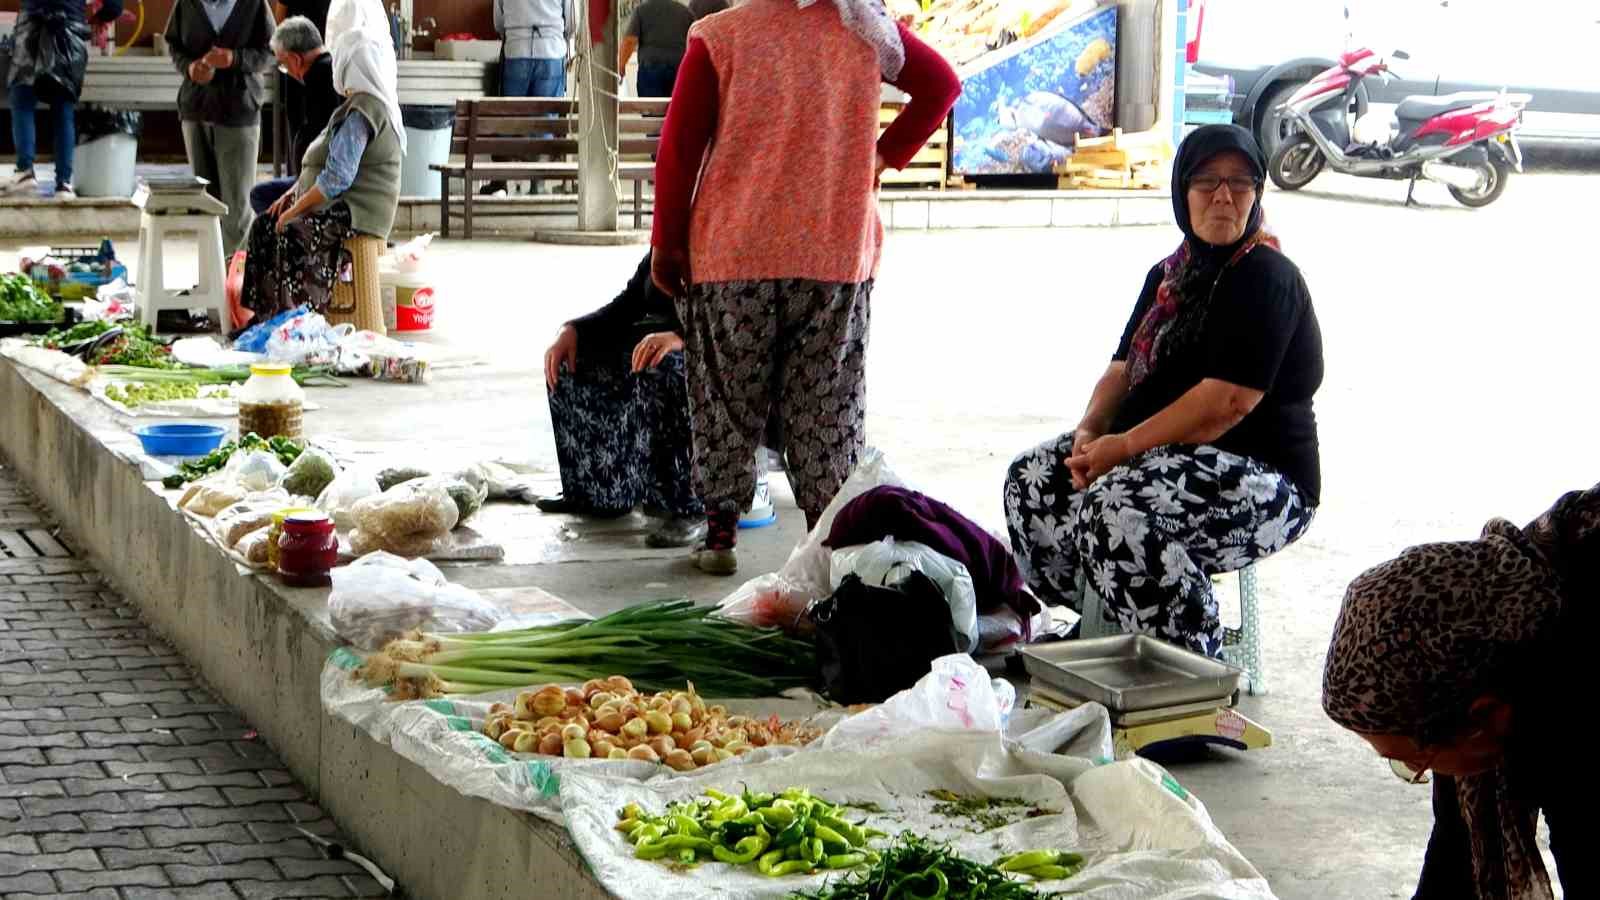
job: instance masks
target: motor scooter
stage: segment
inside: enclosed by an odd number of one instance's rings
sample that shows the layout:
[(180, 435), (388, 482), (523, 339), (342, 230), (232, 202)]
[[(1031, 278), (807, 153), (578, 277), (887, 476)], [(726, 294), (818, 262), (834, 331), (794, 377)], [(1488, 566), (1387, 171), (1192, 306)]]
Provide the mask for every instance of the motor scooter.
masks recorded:
[[(1412, 205), (1416, 179), (1423, 178), (1445, 185), (1458, 202), (1473, 208), (1489, 205), (1503, 192), (1512, 170), (1521, 171), (1521, 152), (1514, 135), (1532, 95), (1501, 92), (1461, 92), (1438, 96), (1409, 96), (1391, 112), (1369, 111), (1350, 126), (1348, 114), (1360, 83), (1368, 77), (1392, 78), (1387, 62), (1366, 48), (1343, 53), (1336, 65), (1320, 73), (1290, 97), (1278, 110), (1289, 125), (1289, 134), (1269, 159), (1268, 174), (1276, 187), (1294, 191), (1311, 182), (1326, 166), (1337, 172), (1359, 176), (1410, 181), (1405, 204)], [(1392, 56), (1400, 61), (1410, 57), (1398, 50)]]

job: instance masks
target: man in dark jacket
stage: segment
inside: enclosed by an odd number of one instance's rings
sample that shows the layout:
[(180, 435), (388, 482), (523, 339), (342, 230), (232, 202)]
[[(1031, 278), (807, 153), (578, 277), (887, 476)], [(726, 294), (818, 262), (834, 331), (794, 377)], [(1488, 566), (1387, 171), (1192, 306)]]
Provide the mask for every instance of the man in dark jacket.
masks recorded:
[[(36, 152), (36, 111), (39, 100), (49, 102), (55, 113), (55, 197), (68, 200), (75, 196), (71, 185), (75, 144), (75, 106), (80, 95), (88, 59), (89, 29), (82, 0), (24, 0), (15, 27), (9, 89), (13, 139), (17, 155), (14, 174), (0, 183), (0, 196), (22, 196), (37, 193), (37, 181), (33, 169)], [(122, 0), (103, 0), (92, 17), (96, 27), (115, 22), (122, 12)]]
[(177, 98), (187, 156), (196, 175), (209, 181), (208, 191), (228, 206), (222, 225), (225, 249), (230, 252), (241, 245), (253, 217), (248, 204), (248, 192), (255, 179), (260, 133), (260, 111), (264, 94), (262, 75), (276, 63), (270, 45), (275, 26), (266, 0), (176, 0), (164, 33), (174, 65), (184, 78)]
[[(306, 16), (294, 16), (280, 22), (272, 37), (271, 46), (280, 67), (288, 76), (287, 82), (296, 86), (298, 100), (287, 116), (291, 139), (291, 172), (298, 172), (300, 162), (313, 142), (327, 126), (329, 120), (345, 99), (334, 89), (332, 56), (324, 45), (320, 29)], [(250, 207), (258, 216), (295, 183), (295, 178), (271, 178), (255, 185), (250, 192)]]

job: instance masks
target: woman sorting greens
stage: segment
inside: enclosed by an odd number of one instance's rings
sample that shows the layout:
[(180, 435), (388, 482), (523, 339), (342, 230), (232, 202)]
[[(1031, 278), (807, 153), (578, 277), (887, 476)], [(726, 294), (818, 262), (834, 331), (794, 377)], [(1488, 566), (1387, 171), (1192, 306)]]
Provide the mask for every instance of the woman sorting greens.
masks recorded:
[(1525, 529), (1499, 518), (1487, 524), (1478, 540), (1417, 546), (1360, 576), (1349, 586), (1336, 624), (1324, 674), (1323, 705), (1332, 720), (1363, 737), (1410, 784), (1424, 783), (1433, 772), (1434, 827), (1415, 900), (1549, 900), (1554, 896), (1536, 838), (1540, 813), (1549, 826), (1550, 847), (1566, 898), (1600, 897), (1600, 880), (1581, 843), (1597, 799), (1591, 769), (1592, 752), (1581, 735), (1587, 712), (1583, 687), (1595, 683), (1591, 659), (1596, 601), (1600, 592), (1600, 485), (1587, 491), (1569, 493)]
[(1103, 600), (1106, 618), (1125, 631), (1143, 632), (1215, 657), (1221, 650), (1222, 630), (1209, 576), (1238, 569), (1288, 546), (1308, 527), (1319, 498), (1320, 470), (1312, 399), (1324, 376), (1321, 337), (1311, 298), (1298, 270), (1263, 225), (1260, 199), (1266, 162), (1250, 134), (1237, 126), (1209, 125), (1197, 130), (1182, 143), (1175, 161), (1172, 199), (1184, 240), (1174, 254), (1151, 269), (1123, 337), (1077, 428), (1019, 456), (1010, 468), (1003, 493), (1012, 545), (1029, 586), (1046, 602), (1081, 609), (1080, 574)]
[(395, 59), (389, 37), (358, 29), (342, 33), (332, 48), (335, 90), (347, 98), (304, 155), (299, 181), (251, 225), (241, 305), (255, 312), (258, 321), (307, 303), (318, 312), (326, 308), (345, 253), (341, 244), (354, 233), (388, 238), (398, 206), (401, 162), (405, 144), (398, 103)]

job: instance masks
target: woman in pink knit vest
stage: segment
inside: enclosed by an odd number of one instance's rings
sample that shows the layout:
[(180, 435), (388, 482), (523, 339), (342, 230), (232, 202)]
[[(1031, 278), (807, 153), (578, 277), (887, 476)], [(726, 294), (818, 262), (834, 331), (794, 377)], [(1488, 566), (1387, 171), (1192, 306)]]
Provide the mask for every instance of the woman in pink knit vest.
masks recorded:
[[(676, 301), (685, 327), (697, 488), (708, 510), (708, 539), (694, 554), (699, 569), (716, 574), (735, 573), (737, 520), (756, 483), (754, 456), (771, 410), (776, 409), (786, 432), (789, 477), (811, 528), (857, 462), (864, 445), (864, 363), (872, 288), (884, 234), (877, 213), (877, 179), (885, 168), (903, 168), (944, 120), (961, 89), (954, 72), (939, 54), (891, 19), (879, 0), (749, 0), (734, 9), (708, 17), (693, 26), (663, 131), (657, 166), (653, 277)], [(913, 97), (903, 113), (879, 138), (880, 83), (888, 81)]]

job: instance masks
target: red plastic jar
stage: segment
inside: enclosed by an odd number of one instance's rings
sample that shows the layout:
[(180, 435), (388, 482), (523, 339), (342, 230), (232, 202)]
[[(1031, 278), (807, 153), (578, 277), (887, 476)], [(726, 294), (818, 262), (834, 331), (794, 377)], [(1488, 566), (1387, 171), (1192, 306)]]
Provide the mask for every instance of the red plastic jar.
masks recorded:
[(278, 571), (283, 584), (294, 587), (323, 587), (331, 585), (331, 569), (337, 564), (338, 542), (332, 521), (325, 513), (315, 511), (293, 514), (285, 519), (279, 541), (279, 556)]

